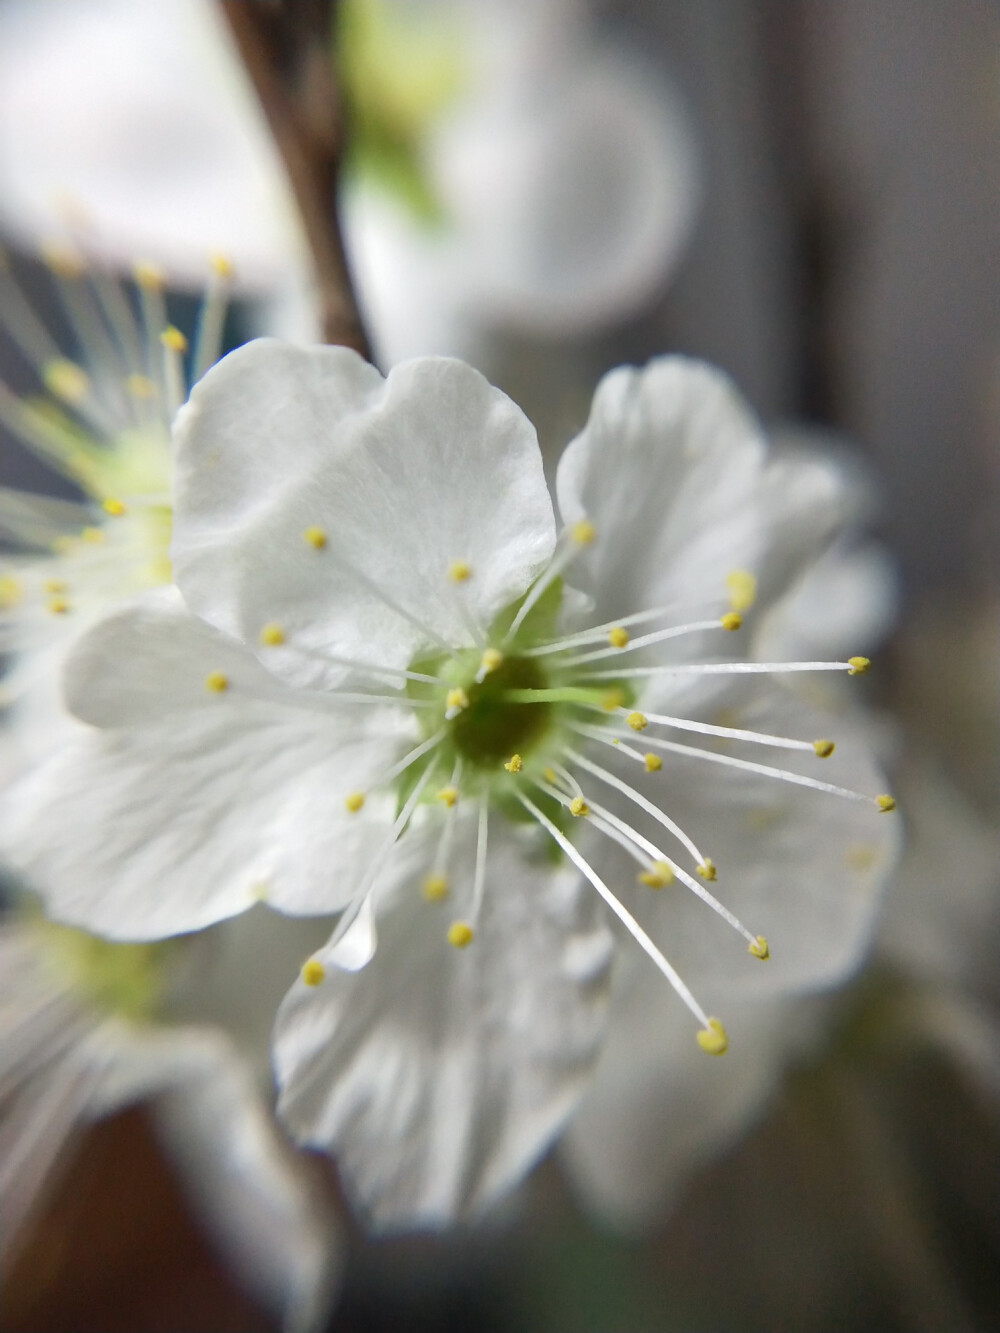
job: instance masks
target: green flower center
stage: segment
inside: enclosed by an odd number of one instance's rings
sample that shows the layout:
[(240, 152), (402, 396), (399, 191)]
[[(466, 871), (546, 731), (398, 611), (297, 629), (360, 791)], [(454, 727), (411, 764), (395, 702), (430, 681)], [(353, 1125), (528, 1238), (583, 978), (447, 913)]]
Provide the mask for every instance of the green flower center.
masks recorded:
[(548, 731), (553, 707), (546, 703), (512, 703), (508, 697), (510, 691), (518, 689), (543, 689), (548, 681), (536, 659), (517, 657), (506, 659), (479, 683), (473, 682), (467, 687), (468, 706), (462, 709), (450, 723), (451, 739), (457, 754), (475, 766), (494, 769), (515, 752), (529, 753)]

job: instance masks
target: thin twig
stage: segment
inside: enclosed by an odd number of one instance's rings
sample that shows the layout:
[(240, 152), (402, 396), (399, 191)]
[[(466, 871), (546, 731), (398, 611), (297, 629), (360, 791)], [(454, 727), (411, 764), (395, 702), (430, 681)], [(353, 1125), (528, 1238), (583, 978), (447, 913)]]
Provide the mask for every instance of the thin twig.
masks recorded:
[(370, 360), (370, 349), (353, 291), (336, 212), (336, 189), (344, 145), (344, 123), (332, 61), (332, 4), (327, 0), (220, 0), (223, 12), (266, 115), (298, 205), (315, 267), (320, 301), (322, 336), (327, 343), (349, 346)]

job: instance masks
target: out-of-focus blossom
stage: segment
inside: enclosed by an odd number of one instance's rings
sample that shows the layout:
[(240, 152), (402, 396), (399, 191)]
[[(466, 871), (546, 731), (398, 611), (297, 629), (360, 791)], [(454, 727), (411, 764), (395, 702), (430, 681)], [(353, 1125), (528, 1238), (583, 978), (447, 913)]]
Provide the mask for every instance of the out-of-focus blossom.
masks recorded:
[[(824, 716), (780, 682), (811, 672), (863, 672), (868, 661), (773, 663), (734, 660), (733, 637), (783, 590), (837, 531), (841, 490), (835, 471), (812, 460), (770, 458), (756, 425), (724, 376), (673, 358), (605, 378), (588, 424), (560, 463), (558, 534), (532, 427), (514, 405), (463, 363), (433, 357), (397, 367), (387, 379), (346, 349), (301, 349), (265, 341), (234, 352), (198, 384), (179, 422), (173, 561), (181, 596), (160, 593), (98, 623), (73, 651), (66, 673), (68, 703), (91, 729), (18, 786), (7, 806), (2, 844), (60, 918), (122, 937), (156, 938), (239, 913), (260, 895), (287, 913), (343, 912), (332, 939), (306, 963), (278, 1018), (277, 1059), (284, 1117), (302, 1139), (335, 1149), (354, 1196), (378, 1223), (439, 1222), (481, 1207), (520, 1175), (559, 1129), (584, 1086), (603, 1037), (610, 939), (587, 880), (632, 938), (634, 963), (656, 970), (696, 1018), (701, 1050), (723, 1054), (727, 1035), (674, 969), (678, 962), (713, 1004), (829, 983), (851, 969), (868, 939), (879, 886), (891, 864), (896, 833), (866, 744), (846, 711), (837, 717), (837, 754)], [(750, 931), (708, 888), (720, 875), (755, 928)], [(745, 746), (782, 751), (782, 766), (746, 759)], [(56, 845), (46, 834), (54, 817), (69, 831)]]
[(577, 0), (500, 4), (487, 0), (347, 0), (340, 8), (340, 63), (355, 130), (343, 204), (347, 240), (378, 348), (388, 363), (431, 351), (477, 357), (484, 333), (497, 327), (553, 336), (575, 335), (621, 318), (651, 301), (678, 260), (694, 219), (698, 193), (696, 156), (687, 119), (667, 78), (636, 51), (602, 38)]
[(266, 1089), (268, 1028), (289, 967), (307, 950), (308, 926), (280, 921), (262, 909), (256, 918), (197, 937), (160, 944), (114, 944), (30, 915), (8, 915), (0, 928), (0, 1007), (5, 1042), (0, 1067), (0, 1199), (4, 1257), (13, 1251), (75, 1133), (91, 1122), (137, 1102), (149, 1100), (158, 1131), (175, 1162), (183, 1182), (226, 1259), (250, 1291), (282, 1317), (284, 1329), (300, 1331), (321, 1328), (335, 1289), (337, 1233), (323, 1190), (272, 1119)]
[(241, 284), (271, 291), (296, 284), (308, 261), (282, 166), (254, 92), (230, 44), (218, 7), (204, 0), (5, 0), (0, 5), (0, 221), (6, 233), (32, 251), (53, 240), (89, 243), (110, 265), (127, 270), (136, 256), (156, 260), (173, 283), (201, 287), (208, 255), (220, 250), (230, 256)]

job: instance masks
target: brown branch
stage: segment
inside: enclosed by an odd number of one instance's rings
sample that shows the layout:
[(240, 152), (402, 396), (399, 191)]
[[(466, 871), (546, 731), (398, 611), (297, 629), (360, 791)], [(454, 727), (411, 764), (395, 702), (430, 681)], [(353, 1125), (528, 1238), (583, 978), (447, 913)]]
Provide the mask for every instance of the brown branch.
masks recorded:
[(370, 349), (354, 295), (336, 211), (336, 190), (344, 146), (344, 124), (333, 66), (330, 0), (220, 0), (221, 8), (266, 115), (298, 205), (315, 268), (320, 300), (322, 336), (327, 343), (349, 346), (371, 360)]

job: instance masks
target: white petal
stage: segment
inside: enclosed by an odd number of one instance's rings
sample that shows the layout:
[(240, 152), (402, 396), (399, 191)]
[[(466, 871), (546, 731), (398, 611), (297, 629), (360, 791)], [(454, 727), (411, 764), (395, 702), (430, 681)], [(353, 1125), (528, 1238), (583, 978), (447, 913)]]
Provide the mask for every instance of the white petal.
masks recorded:
[(10, 864), (28, 878), (56, 917), (114, 938), (151, 939), (196, 929), (244, 911), (262, 896), (281, 911), (304, 915), (341, 910), (352, 898), (391, 821), (392, 793), (372, 796), (358, 813), (348, 812), (344, 798), (367, 787), (408, 748), (395, 717), (334, 717), (243, 699), (228, 690), (216, 697), (217, 709), (196, 708), (126, 729), (98, 730), (82, 735), (22, 780), (7, 797), (0, 823), (0, 844)]
[[(268, 666), (297, 683), (336, 683), (344, 670), (307, 655), (328, 653), (383, 666), (406, 666), (418, 648), (469, 643), (468, 619), (485, 628), (505, 604), (522, 594), (554, 549), (554, 526), (534, 429), (512, 402), (461, 362), (432, 358), (398, 365), (386, 379), (346, 348), (299, 348), (261, 340), (230, 355), (198, 384), (179, 422), (174, 561), (177, 581), (191, 608), (220, 628), (257, 645), (263, 624), (277, 621), (286, 632), (286, 647), (265, 652)], [(458, 585), (448, 577), (454, 561), (467, 564), (472, 576)], [(325, 536), (320, 550), (303, 538), (314, 527)]]
[(381, 914), (379, 951), (365, 972), (349, 977), (331, 972), (317, 988), (296, 984), (280, 1012), (276, 1030), (276, 1067), (282, 1092), (278, 1110), (299, 1139), (335, 1152), (351, 1195), (377, 1226), (440, 1225), (481, 1210), (523, 1174), (555, 1135), (580, 1094), (603, 1034), (610, 939), (594, 910), (597, 902), (568, 871), (528, 863), (510, 830), (493, 834), (484, 904), (473, 943), (460, 952), (445, 941), (448, 923), (467, 912), (474, 860), (474, 820), (470, 818), (452, 867), (453, 900), (445, 906), (424, 902), (415, 881)]
[[(901, 828), (898, 812), (882, 813), (875, 807), (693, 757), (663, 753), (663, 771), (647, 775), (602, 747), (598, 759), (621, 774), (682, 827), (717, 867), (718, 879), (707, 886), (751, 931), (768, 939), (772, 958), (763, 962), (749, 955), (746, 941), (679, 882), (654, 892), (636, 884), (625, 899), (706, 1007), (723, 1020), (738, 998), (824, 988), (843, 980), (860, 963), (871, 941), (883, 890), (898, 855)], [(726, 699), (725, 723), (808, 740), (832, 738), (838, 747), (830, 758), (731, 741), (703, 747), (876, 795), (887, 790), (857, 718), (848, 713), (833, 716), (813, 709), (792, 690), (778, 685), (733, 691)], [(691, 874), (692, 858), (665, 830), (624, 799), (607, 800), (607, 788), (599, 796)], [(633, 882), (634, 865), (606, 842), (592, 852), (618, 884)], [(663, 732), (666, 739), (694, 745), (707, 738)], [(584, 784), (597, 798), (599, 783)]]
[(764, 541), (758, 497), (764, 462), (764, 447), (757, 424), (727, 377), (700, 363), (672, 357), (655, 360), (642, 371), (622, 367), (605, 376), (598, 387), (587, 427), (567, 448), (557, 470), (557, 491), (561, 517), (569, 524), (588, 517), (597, 527), (597, 539), (580, 554), (570, 577), (596, 595), (598, 622), (655, 606), (676, 603), (697, 605), (726, 597), (725, 576), (735, 568), (755, 569)]

